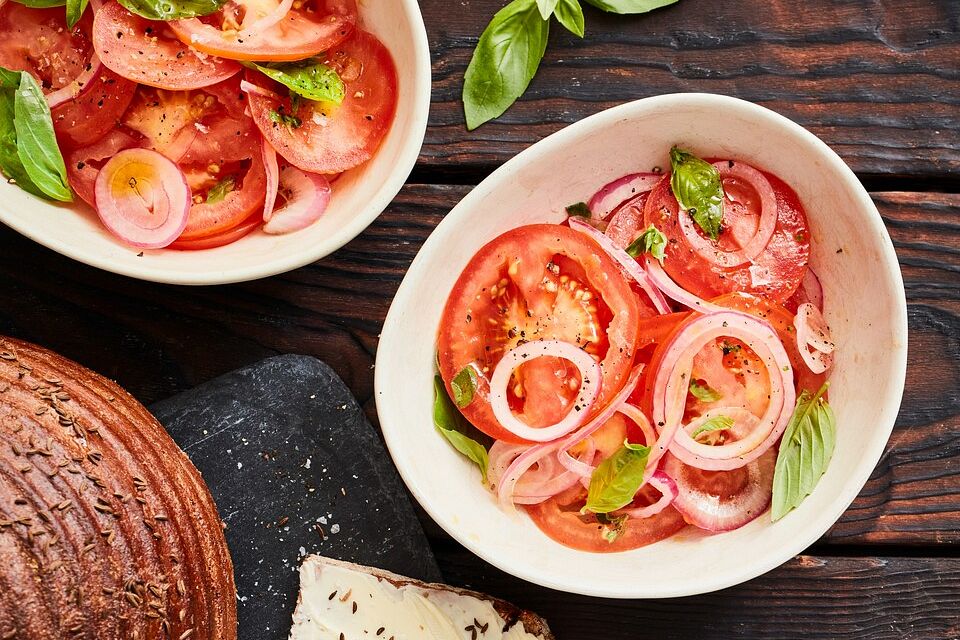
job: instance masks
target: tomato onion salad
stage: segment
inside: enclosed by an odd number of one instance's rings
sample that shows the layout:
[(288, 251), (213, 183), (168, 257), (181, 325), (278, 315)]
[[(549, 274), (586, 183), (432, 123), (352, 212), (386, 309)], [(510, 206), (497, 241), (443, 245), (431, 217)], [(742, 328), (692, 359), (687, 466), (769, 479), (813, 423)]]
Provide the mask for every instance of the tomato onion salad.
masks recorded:
[(804, 209), (795, 192), (781, 178), (741, 160), (700, 157), (676, 147), (670, 150), (670, 172), (631, 173), (601, 187), (592, 197), (567, 207), (568, 219), (563, 224), (535, 224), (509, 230), (478, 250), (460, 276), (447, 300), (438, 333), (434, 417), (437, 429), (458, 451), (481, 467), (482, 478), (504, 510), (522, 508), (545, 534), (564, 545), (591, 552), (624, 551), (662, 540), (690, 525), (714, 533), (742, 527), (768, 511), (778, 521), (808, 496), (828, 466), (835, 444), (835, 418), (825, 395), (836, 346), (823, 316), (823, 291), (808, 261), (812, 239)]
[(287, 234), (310, 226), (325, 213), (337, 176), (371, 159), (394, 120), (399, 84), (394, 61), (382, 42), (359, 26), (356, 0), (89, 0), (13, 0), (0, 3), (0, 169), (9, 181), (38, 196), (66, 202), (79, 198), (95, 209), (105, 227), (121, 241), (134, 248), (207, 249), (229, 244), (258, 229), (267, 234)]

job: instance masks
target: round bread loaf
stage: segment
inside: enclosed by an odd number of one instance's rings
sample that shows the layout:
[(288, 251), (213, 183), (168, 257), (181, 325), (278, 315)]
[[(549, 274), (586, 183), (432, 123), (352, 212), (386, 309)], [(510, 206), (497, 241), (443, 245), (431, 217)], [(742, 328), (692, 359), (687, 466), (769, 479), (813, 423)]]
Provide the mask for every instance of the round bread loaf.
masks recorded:
[(33, 345), (0, 337), (0, 640), (70, 640), (236, 639), (236, 598), (231, 559), (214, 502), (198, 471), (156, 420), (141, 404), (112, 382), (64, 358)]

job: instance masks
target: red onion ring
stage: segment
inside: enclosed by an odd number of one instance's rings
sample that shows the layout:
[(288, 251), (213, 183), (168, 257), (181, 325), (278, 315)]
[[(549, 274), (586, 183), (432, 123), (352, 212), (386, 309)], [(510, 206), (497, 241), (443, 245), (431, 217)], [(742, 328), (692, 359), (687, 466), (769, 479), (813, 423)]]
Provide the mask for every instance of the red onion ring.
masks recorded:
[(61, 88), (46, 95), (45, 97), (49, 108), (53, 109), (63, 104), (79, 98), (96, 85), (94, 79), (98, 77), (102, 70), (103, 66), (95, 51), (93, 51), (86, 67), (73, 81)]
[(679, 490), (677, 485), (672, 478), (671, 478), (662, 471), (656, 471), (647, 479), (646, 483), (661, 492), (662, 496), (658, 501), (651, 505), (636, 508), (622, 509), (616, 512), (618, 514), (623, 514), (633, 518), (641, 519), (651, 517), (658, 514), (672, 504), (679, 494)]
[(833, 354), (835, 347), (830, 331), (819, 309), (811, 303), (807, 302), (799, 306), (793, 323), (796, 330), (797, 347), (805, 363), (812, 372), (818, 374), (825, 372), (833, 363)]
[(660, 314), (669, 314), (671, 310), (661, 291), (653, 284), (647, 274), (637, 261), (622, 249), (616, 246), (610, 238), (589, 224), (577, 218), (570, 218), (569, 223), (572, 228), (588, 235), (596, 241), (606, 253), (616, 261), (620, 266), (641, 288), (647, 294), (654, 306)]
[(718, 532), (736, 529), (759, 517), (769, 506), (772, 495), (772, 479), (777, 458), (776, 450), (771, 448), (757, 459), (747, 464), (745, 470), (748, 475), (747, 487), (739, 494), (731, 498), (722, 499), (718, 496), (705, 491), (694, 483), (688, 474), (697, 472), (673, 456), (665, 456), (662, 470), (674, 480), (678, 488), (678, 493), (672, 504), (684, 517), (687, 522), (703, 529)]
[(307, 173), (293, 166), (286, 166), (279, 174), (279, 186), (286, 198), (286, 204), (272, 212), (271, 218), (263, 225), (263, 231), (268, 234), (278, 235), (298, 231), (312, 224), (322, 216), (328, 205), (333, 191), (325, 176), (319, 174)]
[(242, 91), (249, 94), (255, 94), (267, 98), (279, 101), (283, 98), (278, 94), (270, 90), (245, 80), (241, 80), (240, 85), (241, 92)]
[(822, 286), (815, 272), (808, 266), (801, 283), (801, 288), (805, 296), (805, 301), (808, 301), (822, 311), (824, 307), (824, 298)]
[(192, 202), (191, 190), (182, 171), (175, 163), (155, 151), (139, 148), (122, 150), (112, 157), (98, 173), (95, 185), (95, 197), (97, 213), (108, 230), (129, 245), (146, 248), (162, 248), (176, 240), (186, 226)]
[(241, 41), (257, 36), (278, 23), (287, 15), (293, 6), (295, 0), (282, 0), (275, 9), (266, 15), (258, 19), (248, 26), (242, 27), (236, 38)]
[[(504, 429), (523, 439), (536, 442), (548, 442), (564, 436), (580, 426), (599, 395), (602, 379), (602, 371), (598, 362), (590, 355), (572, 343), (555, 340), (541, 340), (524, 343), (505, 353), (495, 368), (490, 380), (490, 402), (494, 415)], [(513, 372), (523, 363), (543, 356), (551, 356), (568, 360), (578, 368), (581, 378), (580, 389), (571, 409), (565, 417), (555, 424), (540, 428), (531, 427), (514, 416), (508, 402), (508, 389)]]
[(681, 304), (695, 311), (703, 313), (727, 311), (724, 307), (708, 302), (685, 290), (674, 282), (665, 272), (662, 265), (650, 256), (645, 256), (646, 271), (650, 280), (663, 294)]
[[(511, 491), (511, 499), (514, 504), (534, 504), (542, 502), (571, 487), (579, 481), (579, 476), (562, 468), (555, 456), (546, 455), (535, 460), (536, 468), (529, 467), (513, 484)], [(520, 454), (529, 449), (531, 445), (519, 445), (498, 441), (490, 448), (489, 456), (488, 476), (494, 487), (499, 488), (501, 479), (507, 476), (507, 470)], [(592, 460), (596, 450), (591, 440), (587, 440), (588, 448), (580, 455), (587, 460)]]
[(646, 172), (625, 175), (605, 185), (594, 194), (587, 203), (591, 213), (591, 219), (595, 221), (605, 220), (615, 209), (635, 195), (652, 190), (663, 176), (661, 174)]
[(683, 211), (678, 214), (679, 224), (685, 238), (696, 254), (713, 264), (726, 268), (733, 268), (752, 261), (761, 254), (769, 243), (775, 230), (778, 217), (778, 212), (776, 196), (770, 183), (762, 173), (747, 164), (740, 162), (719, 162), (712, 165), (719, 171), (721, 178), (738, 178), (751, 185), (757, 192), (761, 201), (761, 213), (757, 231), (742, 249), (735, 251), (726, 251), (719, 248), (715, 242), (702, 235), (696, 227), (692, 218)]
[(278, 193), (279, 185), (279, 170), (277, 154), (274, 148), (263, 138), (261, 149), (263, 162), (266, 172), (266, 179), (265, 200), (263, 214), (263, 218), (264, 222), (269, 222), (273, 215)]
[[(741, 467), (759, 457), (775, 443), (787, 425), (795, 399), (792, 370), (788, 356), (774, 329), (766, 322), (751, 315), (735, 311), (726, 310), (696, 318), (674, 337), (665, 351), (659, 370), (655, 372), (652, 419), (661, 432), (656, 445), (657, 455), (662, 455), (665, 448), (691, 466), (712, 470), (727, 470)], [(766, 437), (756, 446), (746, 453), (730, 445), (712, 447), (694, 442), (685, 431), (680, 431), (694, 356), (705, 346), (719, 337), (732, 337), (742, 339), (765, 364), (770, 380), (770, 397), (767, 408), (760, 420), (760, 432)], [(750, 442), (759, 439), (751, 434)]]
[(515, 510), (514, 488), (521, 477), (539, 460), (553, 451), (556, 445), (550, 442), (549, 444), (530, 446), (516, 457), (503, 474), (497, 486), (497, 492), (498, 500), (502, 508), (508, 511)]

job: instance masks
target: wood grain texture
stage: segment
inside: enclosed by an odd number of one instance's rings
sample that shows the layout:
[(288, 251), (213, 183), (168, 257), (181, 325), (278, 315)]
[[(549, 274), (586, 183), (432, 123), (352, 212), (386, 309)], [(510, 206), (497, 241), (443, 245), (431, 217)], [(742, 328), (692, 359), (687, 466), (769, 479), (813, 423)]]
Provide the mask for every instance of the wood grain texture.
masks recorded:
[[(39, 342), (117, 380), (143, 402), (153, 402), (272, 354), (299, 353), (319, 357), (334, 366), (375, 422), (372, 369), (379, 331), (394, 293), (422, 242), (450, 208), (469, 190), (469, 186), (407, 186), (383, 216), (364, 233), (333, 256), (303, 269), (262, 281), (221, 287), (191, 288), (142, 283), (73, 263), (5, 229), (0, 232), (0, 299), (6, 301), (0, 311), (0, 332)], [(882, 193), (873, 194), (899, 251), (908, 296), (910, 329), (909, 370), (903, 407), (888, 450), (865, 489), (824, 541), (830, 544), (960, 545), (960, 390), (956, 382), (960, 377), (960, 194)], [(442, 534), (428, 523), (428, 531), (440, 539)]]
[[(546, 616), (558, 639), (648, 640), (679, 639), (715, 640), (738, 638), (782, 640), (824, 638), (834, 640), (862, 638), (908, 640), (954, 639), (960, 635), (960, 558), (874, 558), (801, 555), (769, 573), (744, 584), (711, 594), (666, 600), (606, 600), (567, 594), (528, 584), (479, 561), (468, 552), (452, 543), (435, 549), (447, 580), (460, 586), (482, 585), (485, 590)], [(656, 576), (639, 575), (637, 580), (656, 580)]]
[(802, 124), (831, 145), (858, 173), (935, 177), (955, 183), (960, 163), (960, 4), (952, 0), (811, 0), (807, 2), (748, 0), (737, 2), (685, 1), (643, 16), (616, 16), (586, 7), (586, 36), (582, 41), (553, 23), (547, 52), (539, 72), (524, 97), (499, 120), (467, 133), (460, 99), (464, 72), (480, 33), (503, 0), (461, 0), (453, 11), (448, 0), (421, 0), (433, 56), (433, 102), (427, 138), (421, 156), (421, 171), (487, 172), (522, 149), (566, 125), (618, 103), (658, 94), (697, 91), (727, 94), (762, 104)]

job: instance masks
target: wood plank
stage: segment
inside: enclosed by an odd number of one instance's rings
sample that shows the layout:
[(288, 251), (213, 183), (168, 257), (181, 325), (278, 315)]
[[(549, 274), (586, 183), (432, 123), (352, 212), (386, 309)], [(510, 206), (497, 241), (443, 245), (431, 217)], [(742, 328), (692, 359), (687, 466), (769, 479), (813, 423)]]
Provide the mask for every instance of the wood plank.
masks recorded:
[[(152, 402), (264, 357), (280, 353), (304, 353), (326, 360), (339, 372), (374, 420), (372, 367), (381, 323), (404, 273), (427, 235), (470, 187), (413, 185), (406, 187), (384, 215), (362, 235), (333, 256), (295, 272), (261, 281), (223, 287), (191, 288), (143, 283), (82, 266), (40, 247), (5, 228), (0, 231), (0, 300), (0, 332), (42, 343), (116, 379), (142, 401)], [(911, 328), (908, 384), (901, 414), (887, 453), (864, 491), (826, 538), (828, 544), (960, 545), (960, 415), (960, 249), (960, 195), (908, 193), (874, 193), (898, 249), (906, 283)]]
[(953, 0), (856, 0), (840, 3), (831, 0), (711, 2), (687, 0), (644, 16), (614, 16), (586, 6), (587, 36), (581, 41), (554, 22), (545, 61), (525, 96), (501, 120), (467, 133), (460, 99), (464, 73), (479, 35), (503, 0), (466, 0), (453, 12), (447, 0), (421, 0), (434, 62), (433, 102), (426, 142), (421, 155), (421, 170), (488, 171), (544, 136), (597, 111), (631, 100), (664, 93), (700, 91), (727, 94), (757, 102), (801, 123), (834, 147), (858, 173), (933, 176), (955, 180), (960, 164), (960, 10)]
[[(710, 594), (667, 600), (610, 600), (571, 595), (532, 585), (476, 560), (470, 553), (452, 543), (434, 549), (446, 579), (454, 584), (484, 590), (546, 615), (549, 624), (559, 639), (601, 638), (605, 640), (666, 639), (802, 639), (807, 638), (924, 640), (956, 638), (960, 635), (960, 558), (864, 558), (801, 555), (765, 575), (738, 586)], [(656, 581), (656, 576), (638, 575), (637, 580)]]

